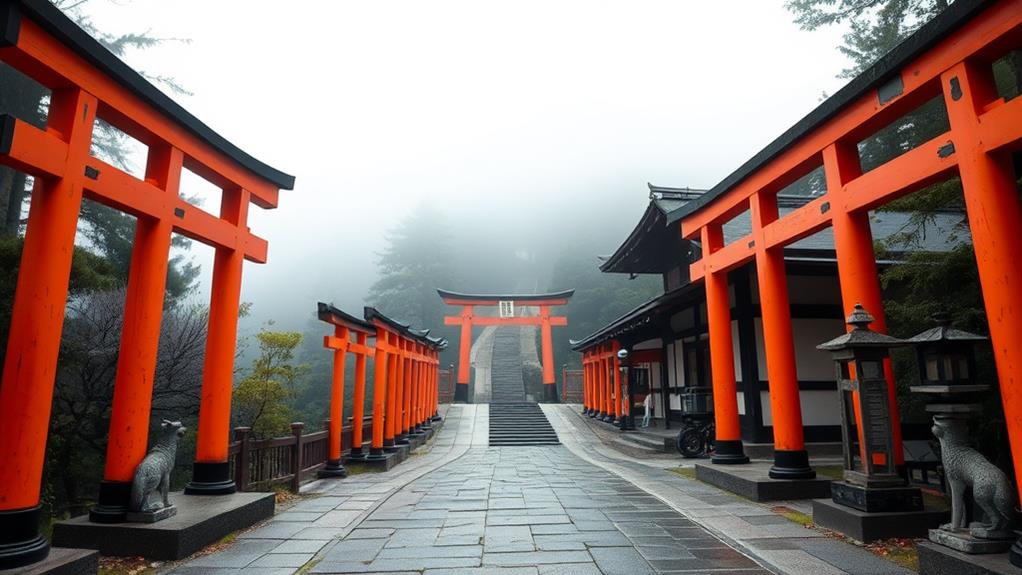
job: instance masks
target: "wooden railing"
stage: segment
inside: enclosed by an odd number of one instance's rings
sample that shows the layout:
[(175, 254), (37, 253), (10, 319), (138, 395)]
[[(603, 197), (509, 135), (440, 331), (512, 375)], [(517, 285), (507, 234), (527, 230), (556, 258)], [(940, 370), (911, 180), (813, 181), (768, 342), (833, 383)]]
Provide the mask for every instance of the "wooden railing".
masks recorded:
[(579, 369), (569, 369), (565, 366), (562, 370), (562, 403), (582, 403), (583, 399), (583, 370)]
[[(323, 430), (304, 434), (304, 424), (300, 422), (291, 423), (292, 435), (265, 439), (251, 439), (251, 428), (239, 427), (234, 429), (234, 440), (229, 447), (229, 459), (235, 483), (239, 491), (268, 491), (279, 485), (286, 485), (290, 491), (297, 493), (302, 482), (312, 477), (318, 470), (326, 465), (329, 451), (327, 425), (329, 421), (324, 421)], [(342, 453), (349, 453), (351, 448), (352, 427), (350, 422), (342, 428)], [(363, 437), (367, 439), (372, 436), (372, 415), (363, 419)]]

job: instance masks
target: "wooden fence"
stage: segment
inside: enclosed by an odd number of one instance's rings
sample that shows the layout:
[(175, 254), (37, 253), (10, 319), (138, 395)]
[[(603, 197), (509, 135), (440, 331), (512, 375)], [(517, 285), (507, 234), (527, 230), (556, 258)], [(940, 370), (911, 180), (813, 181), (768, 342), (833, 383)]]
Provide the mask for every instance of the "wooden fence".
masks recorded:
[[(291, 423), (292, 435), (259, 440), (251, 438), (251, 428), (239, 427), (234, 429), (234, 440), (229, 447), (229, 459), (235, 483), (239, 491), (268, 491), (278, 485), (287, 485), (290, 491), (297, 493), (302, 482), (312, 477), (318, 470), (326, 465), (328, 456), (328, 421), (324, 421), (322, 430), (311, 433), (304, 433), (304, 423)], [(342, 428), (342, 453), (350, 453), (352, 428), (349, 417), (349, 423)], [(363, 438), (367, 439), (372, 436), (372, 415), (363, 419)]]
[(575, 370), (564, 367), (562, 370), (562, 403), (582, 403), (583, 399), (583, 370)]

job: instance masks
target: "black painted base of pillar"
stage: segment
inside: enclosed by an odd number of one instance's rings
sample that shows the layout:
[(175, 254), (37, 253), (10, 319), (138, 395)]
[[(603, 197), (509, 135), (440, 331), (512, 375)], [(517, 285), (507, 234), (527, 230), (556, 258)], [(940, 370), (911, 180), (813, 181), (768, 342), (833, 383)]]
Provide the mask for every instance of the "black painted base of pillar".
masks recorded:
[(40, 534), (38, 528), (41, 517), (41, 506), (36, 506), (31, 508), (7, 511), (0, 511), (0, 569), (11, 569), (39, 562), (46, 558), (50, 549), (48, 541)]
[(188, 495), (227, 495), (235, 493), (237, 489), (233, 480), (230, 476), (230, 467), (229, 462), (208, 463), (204, 462), (194, 462), (193, 467), (193, 473), (192, 480), (185, 486), (184, 493)]
[(775, 450), (774, 455), (774, 463), (769, 472), (769, 477), (776, 479), (812, 479), (816, 477), (816, 473), (809, 465), (808, 454), (806, 450), (789, 451), (781, 450)]
[(744, 452), (743, 442), (740, 440), (716, 440), (714, 452), (711, 457), (711, 463), (720, 465), (743, 464), (749, 463), (749, 458)]
[(589, 418), (598, 418), (600, 413), (595, 410), (590, 410), (588, 414), (587, 414)]
[(590, 411), (589, 409), (584, 407), (581, 411), (581, 414), (584, 415), (588, 415)]
[(549, 383), (544, 383), (543, 388), (543, 396), (541, 401), (547, 403), (559, 403), (556, 390), (556, 385)]
[(118, 523), (125, 522), (129, 504), (131, 488), (131, 484), (127, 482), (104, 481), (100, 485), (97, 503), (89, 512), (89, 521), (96, 523)]
[(431, 419), (431, 421), (435, 422), (439, 422), (443, 420), (442, 416), (441, 416), (438, 414), (434, 414)]
[(345, 462), (356, 462), (363, 461), (368, 455), (365, 450), (361, 447), (354, 448), (354, 446), (350, 451), (348, 455), (344, 458)]
[(397, 436), (396, 436), (394, 441), (396, 445), (409, 445), (409, 439), (407, 434), (403, 433)]
[(870, 513), (923, 511), (923, 500), (921, 490), (917, 487), (867, 488), (842, 481), (836, 481), (831, 484), (832, 499), (835, 503)]
[(621, 431), (630, 431), (635, 430), (634, 418), (630, 416), (623, 416), (618, 423), (618, 426)]
[(342, 465), (340, 460), (328, 460), (326, 466), (317, 472), (317, 477), (322, 478), (338, 477), (343, 478), (348, 476), (348, 470)]
[(457, 383), (455, 387), (454, 402), (457, 403), (468, 403), (468, 383)]

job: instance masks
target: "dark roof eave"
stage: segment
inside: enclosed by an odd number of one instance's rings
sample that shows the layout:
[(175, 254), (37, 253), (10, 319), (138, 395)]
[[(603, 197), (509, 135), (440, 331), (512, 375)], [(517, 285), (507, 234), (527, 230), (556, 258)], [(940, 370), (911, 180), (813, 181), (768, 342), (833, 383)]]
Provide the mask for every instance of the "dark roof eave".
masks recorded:
[[(634, 270), (613, 269), (629, 263), (624, 261), (638, 246), (647, 234), (646, 230), (655, 225), (666, 225), (666, 222), (661, 223), (657, 220), (664, 220), (665, 215), (654, 200), (650, 200), (649, 204), (643, 214), (638, 223), (626, 239), (599, 267), (600, 271), (606, 273), (629, 273)], [(644, 269), (641, 273), (660, 273), (660, 271), (649, 271)]]
[(870, 90), (889, 80), (915, 58), (959, 28), (995, 2), (989, 0), (956, 0), (940, 14), (924, 25), (920, 29), (878, 60), (875, 64), (853, 79), (836, 93), (825, 101), (701, 197), (671, 212), (667, 217), (669, 224), (695, 213), (742, 182), (754, 172), (786, 150), (800, 139), (832, 118)]
[(320, 320), (330, 323), (336, 323), (330, 319), (336, 318), (342, 322), (347, 324), (356, 329), (360, 329), (368, 333), (375, 333), (375, 326), (365, 320), (349, 314), (330, 304), (322, 302), (317, 302), (317, 315)]
[(574, 293), (574, 289), (542, 294), (466, 294), (437, 288), (437, 292), (441, 298), (448, 299), (471, 300), (487, 301), (492, 300), (509, 301), (507, 300), (524, 301), (533, 301), (557, 299), (566, 299), (572, 297)]
[(124, 88), (248, 171), (260, 178), (273, 184), (279, 188), (290, 190), (294, 188), (295, 177), (264, 164), (221, 136), (182, 107), (99, 43), (47, 0), (12, 0), (26, 15), (61, 42)]

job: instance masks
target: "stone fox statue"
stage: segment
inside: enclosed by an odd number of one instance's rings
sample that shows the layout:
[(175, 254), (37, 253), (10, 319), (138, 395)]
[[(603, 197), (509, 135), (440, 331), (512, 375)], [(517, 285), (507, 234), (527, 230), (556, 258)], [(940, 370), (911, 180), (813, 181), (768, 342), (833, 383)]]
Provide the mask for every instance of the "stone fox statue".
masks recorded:
[[(175, 463), (177, 443), (186, 430), (179, 421), (172, 422), (167, 420), (162, 421), (159, 439), (136, 469), (132, 484), (130, 499), (130, 509), (134, 512), (152, 512), (170, 506), (168, 497), (170, 477), (170, 473)], [(163, 502), (156, 502), (150, 501), (150, 496), (158, 487)]]
[(941, 526), (942, 530), (950, 531), (966, 528), (965, 492), (971, 487), (975, 502), (984, 512), (986, 522), (969, 525), (971, 536), (987, 539), (1012, 537), (1009, 529), (1011, 512), (1013, 508), (1014, 498), (1008, 479), (1002, 471), (967, 444), (967, 432), (963, 422), (936, 419), (932, 431), (940, 442), (943, 465), (952, 498), (952, 522)]

